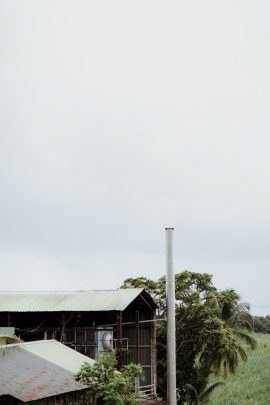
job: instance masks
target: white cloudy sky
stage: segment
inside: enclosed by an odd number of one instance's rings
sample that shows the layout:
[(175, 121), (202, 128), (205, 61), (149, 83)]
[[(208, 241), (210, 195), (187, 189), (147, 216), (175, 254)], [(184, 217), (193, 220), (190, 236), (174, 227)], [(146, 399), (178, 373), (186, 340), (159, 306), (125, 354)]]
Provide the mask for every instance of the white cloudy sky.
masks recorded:
[(187, 270), (212, 273), (217, 288), (234, 287), (251, 306), (254, 313), (263, 314), (270, 313), (269, 291), (270, 279), (270, 182), (269, 163), (270, 48), (269, 1), (228, 0), (196, 1), (134, 1), (0, 0), (0, 262), (2, 290), (117, 288), (126, 277), (145, 276), (156, 279), (165, 273), (164, 226), (175, 226), (175, 271)]

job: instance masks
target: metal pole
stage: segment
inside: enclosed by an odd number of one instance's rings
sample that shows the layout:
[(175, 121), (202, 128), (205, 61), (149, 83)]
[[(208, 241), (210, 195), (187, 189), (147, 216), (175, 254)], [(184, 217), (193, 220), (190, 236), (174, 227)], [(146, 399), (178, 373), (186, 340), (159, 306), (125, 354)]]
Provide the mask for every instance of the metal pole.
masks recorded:
[(173, 268), (173, 234), (174, 228), (165, 228), (166, 240), (166, 293), (167, 315), (167, 405), (176, 405), (176, 353), (175, 330), (175, 280)]

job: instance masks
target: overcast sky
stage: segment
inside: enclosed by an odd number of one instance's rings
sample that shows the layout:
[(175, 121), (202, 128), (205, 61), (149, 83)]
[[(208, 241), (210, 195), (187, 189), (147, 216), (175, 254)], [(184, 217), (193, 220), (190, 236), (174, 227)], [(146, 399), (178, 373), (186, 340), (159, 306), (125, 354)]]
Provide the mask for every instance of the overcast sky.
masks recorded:
[(219, 289), (234, 287), (250, 305), (254, 314), (269, 314), (270, 258), (270, 124), (269, 117), (270, 95), (270, 4), (268, 0), (157, 1), (134, 1), (0, 0), (0, 262), (2, 290), (58, 290), (118, 288), (126, 277), (146, 276), (155, 280), (165, 273), (165, 226), (175, 226), (175, 271), (188, 270), (213, 274), (213, 282)]

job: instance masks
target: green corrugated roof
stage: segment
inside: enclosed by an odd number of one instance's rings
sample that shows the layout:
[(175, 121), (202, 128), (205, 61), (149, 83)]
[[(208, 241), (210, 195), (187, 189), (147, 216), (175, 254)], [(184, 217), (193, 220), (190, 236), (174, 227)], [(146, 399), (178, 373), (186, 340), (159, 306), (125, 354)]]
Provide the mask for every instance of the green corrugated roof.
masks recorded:
[(69, 311), (111, 311), (115, 310), (120, 311), (124, 310), (132, 301), (142, 293), (143, 289), (138, 288), (130, 289), (101, 290), (66, 292), (0, 292), (0, 312), (46, 312)]
[(3, 351), (0, 363), (0, 395), (10, 395), (24, 402), (45, 398), (68, 392), (81, 390), (86, 387), (75, 381), (74, 376), (84, 362), (95, 364), (93, 360), (54, 340), (49, 341), (40, 341), (0, 346), (0, 356)]

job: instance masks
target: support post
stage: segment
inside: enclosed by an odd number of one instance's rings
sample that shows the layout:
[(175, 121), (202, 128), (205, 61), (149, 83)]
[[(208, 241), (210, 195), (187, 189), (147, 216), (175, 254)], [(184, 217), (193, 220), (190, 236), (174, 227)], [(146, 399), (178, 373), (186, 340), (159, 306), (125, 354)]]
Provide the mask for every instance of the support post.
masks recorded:
[(122, 350), (122, 340), (123, 336), (122, 321), (122, 311), (119, 311), (117, 314), (117, 338), (116, 343), (117, 341), (116, 347), (116, 351), (118, 363), (118, 369), (121, 369), (123, 364), (123, 360), (122, 355), (123, 355)]
[(176, 352), (175, 329), (175, 280), (173, 266), (173, 234), (174, 228), (165, 228), (166, 240), (166, 295), (167, 317), (167, 405), (176, 405)]
[(140, 321), (139, 314), (139, 310), (136, 310), (136, 363), (139, 364), (140, 362), (140, 332), (139, 319)]
[(154, 397), (156, 397), (157, 379), (157, 354), (156, 337), (157, 333), (156, 332), (156, 316), (154, 312), (153, 317), (153, 322), (151, 322), (151, 375), (152, 373), (151, 380), (152, 384), (154, 388)]
[(65, 343), (66, 341), (66, 326), (67, 322), (66, 317), (64, 313), (62, 313), (61, 324), (62, 329), (61, 330), (61, 334), (60, 341), (61, 343)]
[(10, 327), (11, 325), (11, 316), (9, 312), (7, 314), (7, 326)]

